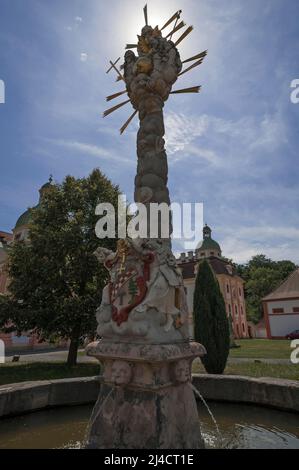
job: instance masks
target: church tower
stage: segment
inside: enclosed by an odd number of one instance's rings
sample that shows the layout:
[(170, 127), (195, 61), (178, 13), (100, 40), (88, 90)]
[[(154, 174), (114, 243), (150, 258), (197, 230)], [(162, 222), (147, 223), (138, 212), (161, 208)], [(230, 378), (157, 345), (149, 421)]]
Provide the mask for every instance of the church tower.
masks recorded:
[(212, 231), (211, 229), (206, 223), (203, 229), (203, 239), (197, 246), (195, 251), (198, 259), (213, 257), (216, 257), (221, 258), (222, 253), (221, 250), (220, 246), (216, 241), (212, 239), (212, 235), (211, 237)]

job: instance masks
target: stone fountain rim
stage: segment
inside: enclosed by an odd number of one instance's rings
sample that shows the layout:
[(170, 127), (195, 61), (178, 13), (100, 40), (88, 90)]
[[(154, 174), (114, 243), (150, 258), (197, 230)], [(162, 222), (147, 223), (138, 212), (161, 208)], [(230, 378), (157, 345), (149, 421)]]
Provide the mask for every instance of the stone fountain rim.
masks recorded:
[[(299, 413), (299, 382), (289, 380), (264, 377), (259, 378), (231, 375), (193, 374), (193, 385), (200, 390), (202, 394), (207, 400), (214, 401), (261, 406), (290, 412)], [(0, 386), (0, 418), (7, 418), (37, 411), (60, 407), (81, 405), (94, 403), (97, 399), (100, 385), (98, 376), (90, 377), (71, 378), (46, 381), (38, 381), (17, 383)]]

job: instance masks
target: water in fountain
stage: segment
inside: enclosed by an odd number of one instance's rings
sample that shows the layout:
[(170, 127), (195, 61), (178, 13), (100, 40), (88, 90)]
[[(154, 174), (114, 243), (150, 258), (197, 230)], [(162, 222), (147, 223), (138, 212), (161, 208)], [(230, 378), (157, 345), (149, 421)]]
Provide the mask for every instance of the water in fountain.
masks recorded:
[(84, 443), (87, 444), (90, 433), (90, 431), (93, 425), (97, 419), (99, 415), (107, 401), (114, 389), (112, 388), (109, 393), (108, 393), (98, 409), (96, 409), (96, 405), (94, 408), (91, 416), (86, 430), (84, 439)]
[(193, 391), (200, 399), (204, 405), (208, 412), (215, 426), (217, 433), (218, 438), (217, 441), (218, 445), (217, 446), (218, 448), (222, 448), (222, 437), (219, 428), (218, 424), (213, 414), (206, 401), (200, 392), (193, 384), (189, 383), (189, 384)]

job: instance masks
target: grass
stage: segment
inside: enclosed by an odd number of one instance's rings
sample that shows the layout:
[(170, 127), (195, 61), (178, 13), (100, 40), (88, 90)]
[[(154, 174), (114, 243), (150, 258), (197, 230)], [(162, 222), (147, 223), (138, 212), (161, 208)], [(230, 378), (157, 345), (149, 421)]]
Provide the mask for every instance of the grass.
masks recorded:
[(39, 363), (17, 364), (10, 363), (4, 365), (0, 365), (0, 385), (3, 385), (27, 381), (50, 380), (66, 378), (83, 377), (99, 375), (100, 367), (98, 364), (79, 364), (70, 368), (64, 363), (55, 362), (57, 363), (50, 362), (52, 363)]
[[(18, 364), (11, 363), (0, 366), (0, 385), (3, 385), (27, 381), (50, 380), (65, 378), (82, 377), (94, 376), (99, 374), (99, 365), (83, 363), (69, 369), (65, 363), (58, 362), (52, 363), (40, 363)], [(299, 381), (299, 365), (287, 364), (279, 365), (281, 364), (251, 363), (240, 363), (238, 364), (229, 364), (226, 368), (224, 373), (231, 375), (241, 375), (255, 377), (267, 377), (282, 378)], [(196, 360), (193, 366), (193, 372), (198, 373), (205, 373), (205, 370), (200, 361)]]
[[(236, 364), (228, 364), (223, 374), (230, 375), (240, 375), (254, 377), (265, 377), (280, 378), (299, 381), (299, 364), (278, 364), (256, 363), (240, 363)], [(199, 360), (196, 360), (193, 365), (193, 373), (206, 373), (205, 369)]]
[(291, 341), (287, 340), (279, 340), (257, 339), (246, 339), (242, 340), (237, 340), (235, 341), (239, 348), (235, 348), (230, 350), (230, 357), (235, 358), (260, 358), (283, 359), (290, 359), (290, 357), (292, 350), (290, 346)]

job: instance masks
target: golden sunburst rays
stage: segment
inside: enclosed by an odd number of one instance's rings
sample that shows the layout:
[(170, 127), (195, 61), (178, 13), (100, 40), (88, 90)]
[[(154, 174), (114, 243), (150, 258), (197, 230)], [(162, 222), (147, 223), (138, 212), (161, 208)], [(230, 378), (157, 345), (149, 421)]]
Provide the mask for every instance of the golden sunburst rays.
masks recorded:
[(182, 10), (178, 10), (164, 25), (161, 29), (161, 31), (165, 29), (168, 26), (174, 21), (178, 18), (179, 18), (182, 12)]
[(202, 52), (183, 61), (182, 62), (183, 64), (197, 59), (203, 58), (203, 59), (205, 58), (207, 54), (207, 50), (206, 50)]
[(105, 117), (107, 116), (121, 107), (125, 105), (130, 102), (130, 99), (127, 100), (112, 107), (108, 109), (103, 112), (103, 117)]
[[(164, 36), (165, 39), (172, 40), (172, 36), (186, 26), (185, 21), (180, 21), (181, 19), (182, 10), (178, 10), (175, 14), (171, 16), (160, 29), (157, 25), (154, 31), (153, 35), (161, 36), (161, 32), (171, 25), (172, 30)], [(179, 73), (178, 77), (179, 77), (199, 66), (203, 61), (207, 54), (207, 50), (206, 50), (182, 61), (182, 65), (193, 61), (193, 63)], [(125, 81), (122, 71), (124, 67), (122, 64), (118, 69), (117, 65), (120, 59), (120, 56), (115, 62), (110, 61), (110, 66), (106, 73), (109, 73), (112, 69), (117, 73), (116, 82)], [(190, 93), (199, 93), (201, 89), (201, 86), (191, 86), (193, 87), (184, 88), (171, 91), (170, 94), (175, 95)], [(174, 42), (176, 48), (193, 30), (193, 26), (188, 26), (185, 30)], [(105, 117), (129, 103), (130, 99), (124, 101), (104, 111), (103, 117)], [(135, 109), (120, 129), (120, 132), (122, 135), (139, 111)], [(106, 101), (110, 101), (128, 93), (126, 89), (110, 95), (106, 97)], [(146, 4), (143, 10), (145, 25), (149, 26), (147, 5)], [(138, 44), (134, 43), (128, 43), (125, 48), (127, 49), (134, 49), (138, 48)]]
[(107, 102), (112, 100), (128, 92), (126, 91), (128, 90), (123, 90), (123, 91), (115, 93), (115, 94), (110, 95), (106, 97), (106, 100)]
[(185, 21), (181, 21), (177, 26), (175, 23), (175, 26), (173, 30), (165, 36), (165, 38), (171, 40), (172, 35), (178, 31), (183, 27), (187, 25), (183, 22)]
[[(115, 63), (115, 62), (110, 61), (111, 67), (109, 70), (109, 71), (113, 68), (117, 73), (118, 74), (117, 81), (123, 80), (124, 82), (125, 80), (123, 76), (116, 66)], [(119, 60), (115, 61), (118, 62), (118, 61)]]
[(190, 93), (199, 93), (201, 86), (193, 86), (195, 87), (183, 88), (185, 89), (175, 90), (173, 91), (169, 94), (173, 94)]
[(147, 4), (146, 4), (143, 10), (144, 13), (145, 25), (148, 26), (148, 17)]
[(134, 49), (138, 47), (138, 44), (127, 44), (125, 48), (126, 49)]
[[(125, 82), (125, 80), (122, 74), (118, 68), (116, 66), (120, 59), (120, 57), (115, 61), (114, 62), (110, 61), (109, 60), (110, 66), (106, 73), (108, 73), (113, 69), (117, 74), (117, 80), (115, 81), (121, 81), (121, 80)], [(108, 109), (103, 112), (103, 117), (105, 117), (124, 106), (130, 102), (130, 98)], [(125, 94), (127, 94), (127, 89), (120, 91), (106, 97), (106, 101), (108, 102), (121, 96)], [(137, 113), (137, 111), (134, 111), (134, 112), (120, 129), (120, 133), (122, 134), (128, 126), (133, 119), (134, 117)], [(121, 70), (124, 67), (120, 66)]]
[(118, 62), (119, 62), (120, 58), (120, 56), (112, 65), (112, 62), (110, 60), (110, 65), (111, 63), (110, 67), (106, 72), (107, 74), (111, 71), (113, 67), (115, 67)]
[(138, 111), (136, 109), (132, 114), (120, 129), (120, 134), (124, 134), (123, 133), (126, 129), (130, 123), (136, 115)]
[(186, 69), (185, 69), (177, 76), (182, 76), (184, 74), (188, 72), (194, 68), (198, 66), (203, 62), (203, 58), (200, 59)]
[(183, 11), (179, 11), (179, 13), (175, 21), (174, 27), (170, 34), (169, 40), (171, 41), (172, 39), (172, 37), (176, 29), (177, 25), (178, 22), (181, 17), (181, 12)]
[(194, 29), (193, 26), (189, 26), (182, 35), (178, 38), (176, 42), (174, 43), (176, 47), (181, 43), (181, 41), (187, 37), (193, 30)]

